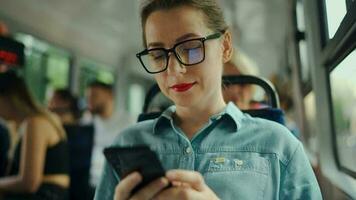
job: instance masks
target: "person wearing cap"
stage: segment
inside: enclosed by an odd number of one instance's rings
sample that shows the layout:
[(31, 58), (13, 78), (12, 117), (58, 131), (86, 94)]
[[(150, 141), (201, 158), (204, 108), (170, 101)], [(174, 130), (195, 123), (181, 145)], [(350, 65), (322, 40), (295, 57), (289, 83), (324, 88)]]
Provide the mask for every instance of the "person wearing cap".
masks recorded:
[[(0, 36), (7, 36), (8, 34), (8, 29), (5, 23), (1, 21), (0, 22)], [(3, 72), (5, 72), (7, 70), (7, 66), (2, 63), (0, 59), (0, 73)]]

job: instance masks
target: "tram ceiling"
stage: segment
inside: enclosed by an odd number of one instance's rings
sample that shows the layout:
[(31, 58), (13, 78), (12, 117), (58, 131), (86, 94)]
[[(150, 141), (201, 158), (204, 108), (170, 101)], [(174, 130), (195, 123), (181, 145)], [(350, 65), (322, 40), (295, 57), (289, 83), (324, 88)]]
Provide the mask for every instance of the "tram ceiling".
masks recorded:
[[(142, 49), (139, 18), (138, 14), (139, 0), (107, 0), (103, 1), (91, 0), (78, 0), (74, 1), (68, 0), (55, 1), (39, 0), (0, 0), (0, 19), (8, 23), (11, 31), (19, 31), (31, 34), (48, 42), (68, 50), (77, 55), (87, 57), (111, 66), (119, 66), (123, 58), (131, 55), (134, 60), (134, 52)], [(234, 39), (235, 46), (239, 46), (256, 61), (260, 68), (262, 75), (267, 76), (278, 69), (281, 65), (285, 65), (285, 52), (287, 28), (287, 12), (288, 1), (282, 0), (222, 0), (226, 15), (234, 33)]]

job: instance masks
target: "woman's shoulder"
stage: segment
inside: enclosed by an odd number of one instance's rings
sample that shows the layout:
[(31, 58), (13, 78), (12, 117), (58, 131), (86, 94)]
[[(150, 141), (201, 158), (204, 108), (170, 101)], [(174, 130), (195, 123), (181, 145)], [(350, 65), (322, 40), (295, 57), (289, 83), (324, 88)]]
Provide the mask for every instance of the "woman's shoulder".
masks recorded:
[(48, 135), (53, 135), (53, 137), (57, 137), (57, 135), (60, 135), (60, 137), (63, 137), (64, 130), (62, 130), (62, 126), (60, 121), (58, 117), (52, 113), (48, 112), (49, 113), (43, 113), (33, 115), (28, 117), (25, 122), (26, 124), (27, 130), (32, 134), (33, 134), (37, 133), (42, 135), (45, 133), (50, 134)]
[(264, 151), (272, 153), (278, 154), (281, 160), (289, 160), (289, 158), (296, 150), (302, 143), (288, 130), (288, 128), (281, 124), (277, 123), (273, 121), (260, 118), (246, 117), (241, 125), (248, 129), (247, 131), (254, 139), (254, 143), (257, 143), (260, 148)]
[(45, 126), (49, 124), (49, 121), (47, 117), (42, 114), (35, 114), (30, 116), (25, 120), (25, 124), (28, 126), (34, 125), (37, 126)]
[(285, 125), (276, 122), (271, 120), (256, 117), (252, 117), (249, 115), (245, 115), (245, 117), (241, 120), (242, 124), (242, 126), (249, 127), (255, 132), (268, 136), (268, 137), (273, 136), (289, 139), (293, 141), (297, 141), (295, 137)]
[(59, 119), (56, 115), (49, 112), (45, 114), (43, 114), (41, 113), (30, 116), (25, 120), (26, 124), (30, 125), (28, 124), (39, 126), (51, 126), (52, 123), (56, 123), (54, 124), (59, 125), (61, 123)]

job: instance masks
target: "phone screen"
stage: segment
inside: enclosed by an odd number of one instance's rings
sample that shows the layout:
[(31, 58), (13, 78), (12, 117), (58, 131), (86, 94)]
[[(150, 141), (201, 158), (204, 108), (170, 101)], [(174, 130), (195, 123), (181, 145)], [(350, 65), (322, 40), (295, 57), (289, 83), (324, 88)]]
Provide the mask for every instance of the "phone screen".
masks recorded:
[(106, 158), (120, 178), (121, 179), (125, 178), (127, 175), (135, 171), (139, 172), (143, 177), (142, 182), (131, 192), (134, 193), (140, 189), (157, 178), (165, 176), (165, 171), (162, 166), (155, 152), (151, 150), (148, 146), (134, 146), (132, 147), (110, 147), (104, 149), (104, 154)]

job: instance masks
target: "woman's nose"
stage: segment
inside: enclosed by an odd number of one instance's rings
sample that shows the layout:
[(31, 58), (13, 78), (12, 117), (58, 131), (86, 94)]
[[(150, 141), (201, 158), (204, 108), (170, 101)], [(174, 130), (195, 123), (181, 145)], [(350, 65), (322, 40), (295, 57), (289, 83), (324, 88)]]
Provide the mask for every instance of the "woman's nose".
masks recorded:
[(168, 74), (183, 73), (187, 72), (186, 71), (186, 66), (180, 63), (178, 59), (174, 53), (170, 53), (169, 55), (168, 53), (168, 65), (167, 70)]

